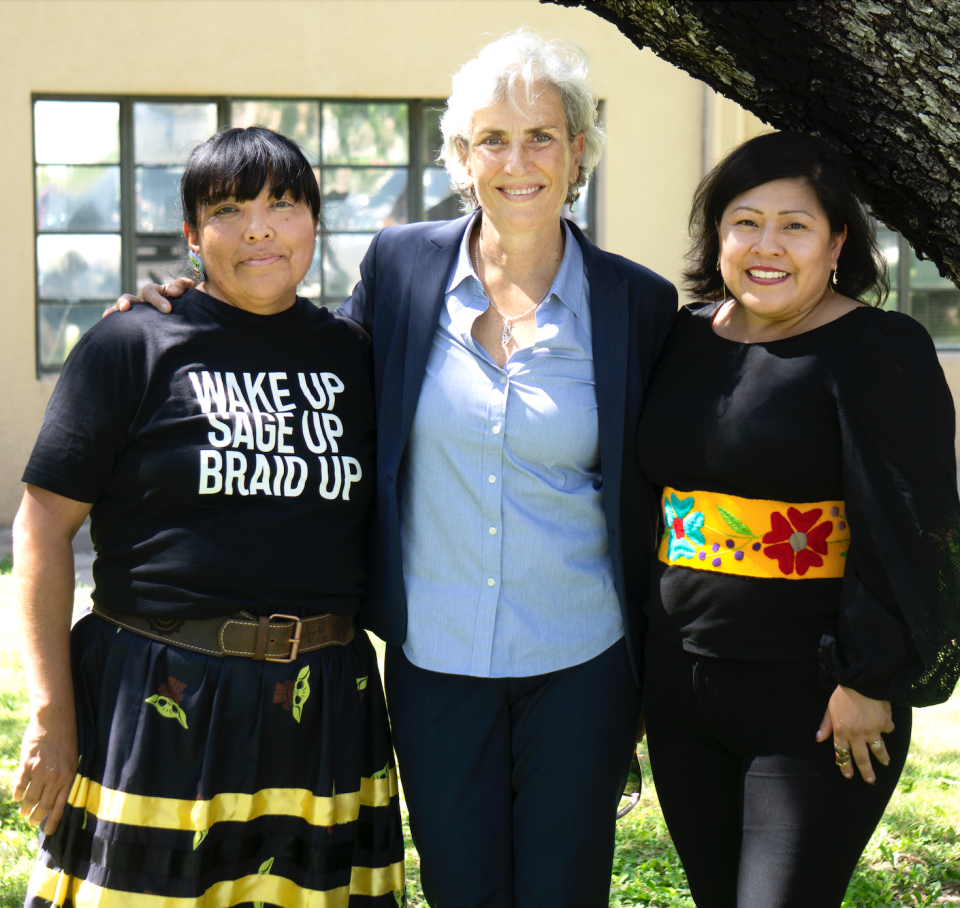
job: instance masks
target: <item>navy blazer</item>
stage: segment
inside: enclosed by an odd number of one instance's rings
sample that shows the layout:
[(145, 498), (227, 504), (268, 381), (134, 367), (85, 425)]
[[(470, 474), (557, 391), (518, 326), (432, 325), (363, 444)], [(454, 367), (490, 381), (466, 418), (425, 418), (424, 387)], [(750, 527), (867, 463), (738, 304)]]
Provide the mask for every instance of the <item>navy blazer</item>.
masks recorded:
[[(377, 464), (377, 551), (359, 623), (390, 644), (401, 645), (406, 637), (407, 615), (402, 569), (397, 483), (448, 281), (470, 216), (451, 221), (418, 223), (386, 228), (375, 236), (360, 266), (361, 280), (337, 314), (359, 322), (372, 336), (378, 433)], [(615, 582), (634, 675), (639, 684), (641, 676), (642, 603), (647, 596), (650, 554), (655, 548), (659, 511), (652, 487), (640, 471), (634, 451), (634, 437), (649, 376), (677, 313), (677, 291), (671, 283), (643, 266), (599, 249), (572, 222), (568, 222), (582, 249), (589, 284), (604, 507)]]

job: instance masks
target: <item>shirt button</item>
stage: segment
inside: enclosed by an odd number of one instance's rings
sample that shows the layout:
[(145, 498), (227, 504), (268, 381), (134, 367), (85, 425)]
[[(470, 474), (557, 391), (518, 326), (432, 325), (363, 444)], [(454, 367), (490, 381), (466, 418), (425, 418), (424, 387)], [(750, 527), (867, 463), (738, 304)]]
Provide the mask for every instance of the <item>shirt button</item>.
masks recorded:
[(491, 483), (495, 483), (496, 481), (496, 476), (492, 474), (491, 473), (488, 477), (488, 482)]
[(488, 531), (490, 535), (496, 535), (497, 531), (496, 527), (491, 526)]
[(488, 578), (487, 583), (488, 586), (491, 587), (495, 585), (495, 579), (493, 578)]
[(493, 434), (499, 434), (500, 430), (500, 425), (493, 425), (492, 430)]
[(505, 384), (507, 380), (505, 376), (501, 376), (499, 380), (499, 382), (501, 385)]

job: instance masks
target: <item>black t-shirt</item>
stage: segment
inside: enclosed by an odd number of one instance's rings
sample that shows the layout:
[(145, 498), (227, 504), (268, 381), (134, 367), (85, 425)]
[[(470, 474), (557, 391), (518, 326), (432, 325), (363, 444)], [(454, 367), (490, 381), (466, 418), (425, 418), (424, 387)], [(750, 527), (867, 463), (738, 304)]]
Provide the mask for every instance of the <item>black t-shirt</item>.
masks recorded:
[[(937, 634), (953, 640), (960, 621), (956, 598), (960, 583), (960, 565), (943, 542), (960, 523), (955, 471), (953, 402), (929, 336), (917, 322), (899, 313), (862, 307), (810, 332), (773, 342), (744, 344), (722, 338), (711, 329), (717, 303), (682, 308), (652, 380), (637, 434), (637, 457), (648, 478), (661, 487), (791, 503), (844, 501), (850, 541), (842, 578), (792, 579), (696, 569), (694, 560), (655, 561), (654, 582), (645, 608), (653, 634), (699, 654), (736, 659), (795, 659), (819, 656), (835, 679), (871, 697), (919, 701), (921, 694), (906, 692), (921, 673), (922, 636), (940, 624)], [(939, 642), (922, 655), (925, 672), (945, 651)]]
[(64, 365), (23, 480), (66, 497), (91, 504), (91, 532), (96, 552), (93, 601), (116, 610), (171, 617), (221, 617), (238, 611), (353, 614), (358, 607), (366, 582), (366, 538), (375, 489), (375, 424), (369, 339), (360, 327), (298, 298), (293, 307), (276, 315), (258, 317), (193, 289), (165, 316), (145, 305), (101, 321), (82, 337)]

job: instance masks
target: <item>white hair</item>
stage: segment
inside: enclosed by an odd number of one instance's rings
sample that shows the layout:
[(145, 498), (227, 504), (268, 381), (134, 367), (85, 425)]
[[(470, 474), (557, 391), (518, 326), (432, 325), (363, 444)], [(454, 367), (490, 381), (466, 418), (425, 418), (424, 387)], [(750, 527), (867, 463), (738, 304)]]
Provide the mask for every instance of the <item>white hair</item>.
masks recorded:
[(443, 141), (438, 158), (444, 165), (455, 187), (467, 202), (476, 205), (476, 194), (465, 164), (476, 111), (507, 100), (516, 107), (520, 96), (530, 105), (534, 100), (538, 89), (550, 84), (557, 90), (563, 106), (569, 142), (582, 132), (585, 140), (577, 180), (570, 184), (566, 202), (573, 202), (599, 162), (606, 137), (598, 122), (597, 97), (588, 80), (588, 64), (584, 52), (574, 44), (555, 39), (548, 39), (530, 29), (520, 29), (488, 44), (453, 77), (451, 94), (440, 123)]

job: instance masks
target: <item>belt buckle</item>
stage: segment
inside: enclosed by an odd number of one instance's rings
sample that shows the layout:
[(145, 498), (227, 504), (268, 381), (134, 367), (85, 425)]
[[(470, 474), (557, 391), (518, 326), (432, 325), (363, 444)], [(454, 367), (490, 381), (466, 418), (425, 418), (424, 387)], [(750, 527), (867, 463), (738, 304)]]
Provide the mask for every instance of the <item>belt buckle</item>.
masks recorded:
[(276, 657), (264, 656), (265, 661), (284, 663), (289, 663), (295, 661), (297, 657), (301, 640), (302, 628), (302, 621), (296, 616), (276, 613), (269, 616), (268, 622), (273, 622), (274, 619), (285, 619), (295, 622), (294, 635), (289, 642), (291, 648), (288, 657)]

